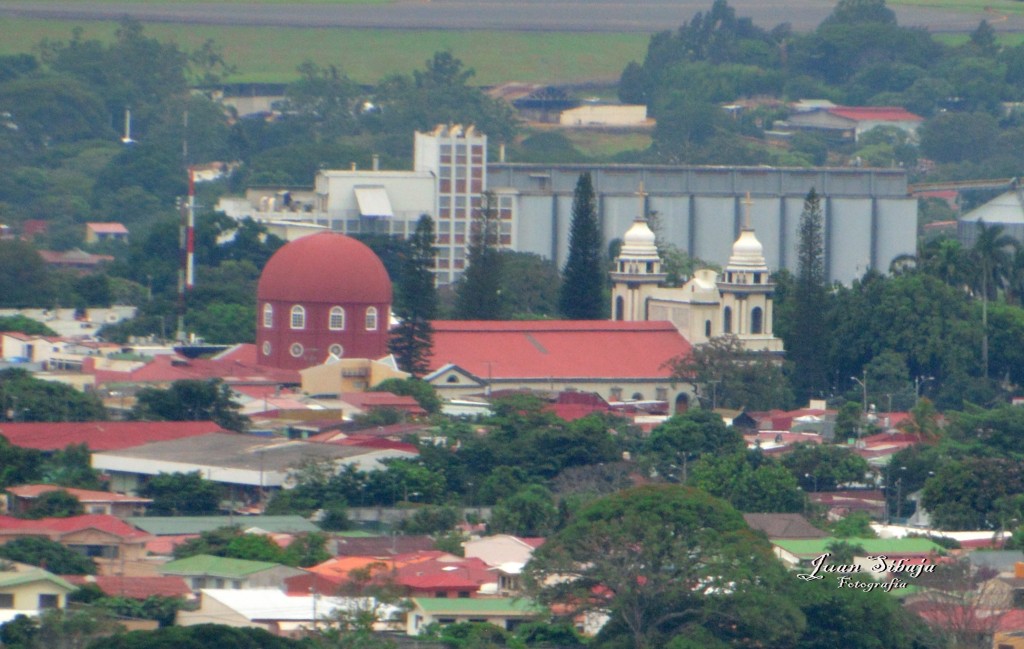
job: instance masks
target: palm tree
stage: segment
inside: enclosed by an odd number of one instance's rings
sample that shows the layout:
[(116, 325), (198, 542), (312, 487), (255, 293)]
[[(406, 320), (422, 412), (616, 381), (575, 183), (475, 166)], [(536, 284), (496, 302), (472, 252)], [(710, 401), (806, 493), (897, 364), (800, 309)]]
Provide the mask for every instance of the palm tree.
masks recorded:
[(988, 300), (996, 297), (1013, 265), (1014, 252), (1019, 248), (1019, 243), (1012, 237), (1004, 233), (1004, 228), (1000, 225), (987, 226), (983, 221), (977, 221), (977, 236), (970, 252), (971, 261), (975, 264), (978, 273), (976, 287), (982, 294), (983, 333), (982, 340), (982, 365), (985, 379), (989, 376), (988, 347), (987, 308)]
[(967, 277), (968, 253), (964, 249), (959, 241), (955, 239), (939, 239), (928, 242), (922, 249), (922, 265), (927, 272), (951, 286), (962, 288), (967, 284)]

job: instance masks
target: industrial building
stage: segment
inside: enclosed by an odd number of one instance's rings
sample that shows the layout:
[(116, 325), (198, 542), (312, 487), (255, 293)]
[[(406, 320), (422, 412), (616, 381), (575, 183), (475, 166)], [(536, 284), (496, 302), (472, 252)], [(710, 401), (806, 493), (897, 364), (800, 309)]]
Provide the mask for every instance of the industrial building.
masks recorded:
[(591, 172), (605, 242), (610, 242), (628, 229), (639, 212), (638, 193), (643, 187), (645, 213), (656, 215), (660, 237), (694, 257), (719, 266), (727, 264), (732, 244), (740, 235), (744, 218), (743, 200), (748, 193), (753, 201), (750, 222), (764, 247), (764, 256), (769, 269), (796, 268), (797, 231), (805, 197), (812, 188), (821, 196), (824, 219), (826, 272), (829, 280), (848, 283), (872, 268), (886, 273), (894, 258), (916, 252), (917, 200), (908, 194), (906, 172), (901, 169), (728, 167), (614, 164), (530, 164), (487, 161), (487, 137), (468, 127), (447, 126), (415, 135), (415, 171), (320, 171), (314, 182), (315, 190), (293, 190), (284, 197), (282, 188), (250, 191), (244, 199), (223, 199), (217, 208), (235, 218), (250, 217), (272, 225), (304, 223), (349, 234), (375, 232), (409, 236), (422, 213), (435, 219), (438, 252), (436, 273), (439, 285), (454, 282), (464, 269), (470, 219), (483, 191), (495, 193), (502, 245), (513, 250), (539, 254), (563, 266), (567, 258), (573, 194), (580, 173)]

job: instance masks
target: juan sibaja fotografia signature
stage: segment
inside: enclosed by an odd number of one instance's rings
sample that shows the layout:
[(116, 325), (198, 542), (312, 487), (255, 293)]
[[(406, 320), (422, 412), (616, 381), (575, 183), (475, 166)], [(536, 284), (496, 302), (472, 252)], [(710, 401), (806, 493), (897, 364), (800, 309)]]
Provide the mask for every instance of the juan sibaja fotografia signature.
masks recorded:
[[(923, 563), (907, 561), (903, 559), (891, 560), (884, 555), (866, 557), (871, 564), (865, 568), (863, 564), (839, 564), (827, 563), (832, 553), (825, 553), (810, 561), (811, 571), (807, 573), (799, 573), (797, 577), (806, 581), (823, 579), (826, 574), (837, 574), (837, 588), (850, 588), (867, 591), (878, 589), (888, 592), (894, 589), (906, 588), (908, 583), (899, 577), (915, 579), (923, 573), (933, 573), (936, 566), (925, 559)], [(891, 574), (898, 575), (887, 581), (878, 581), (872, 578), (859, 579), (855, 577), (862, 574)]]

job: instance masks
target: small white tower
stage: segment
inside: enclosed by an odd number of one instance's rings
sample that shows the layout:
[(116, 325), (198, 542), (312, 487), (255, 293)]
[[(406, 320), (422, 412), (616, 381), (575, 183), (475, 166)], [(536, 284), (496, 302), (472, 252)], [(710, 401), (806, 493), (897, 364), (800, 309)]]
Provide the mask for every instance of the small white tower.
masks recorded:
[(623, 245), (615, 261), (614, 268), (610, 275), (613, 283), (612, 292), (612, 320), (623, 321), (644, 321), (648, 319), (647, 306), (647, 299), (664, 280), (666, 276), (662, 269), (662, 261), (658, 253), (655, 234), (646, 222), (643, 208), (645, 195), (642, 184), (638, 192), (642, 209), (623, 239)]

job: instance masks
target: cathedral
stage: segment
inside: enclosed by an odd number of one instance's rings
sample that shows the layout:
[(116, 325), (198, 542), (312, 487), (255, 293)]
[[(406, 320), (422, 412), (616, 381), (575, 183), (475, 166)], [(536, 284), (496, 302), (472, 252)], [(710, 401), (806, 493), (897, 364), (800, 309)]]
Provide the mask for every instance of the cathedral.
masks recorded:
[(666, 277), (656, 245), (656, 236), (643, 217), (638, 217), (623, 237), (623, 244), (612, 271), (612, 319), (619, 321), (670, 321), (691, 344), (700, 345), (715, 337), (730, 334), (736, 336), (746, 350), (779, 353), (784, 352), (782, 341), (774, 336), (772, 329), (774, 284), (771, 280), (762, 245), (749, 225), (749, 215), (733, 247), (727, 264), (721, 273), (711, 269), (700, 269), (681, 287), (662, 287)]

